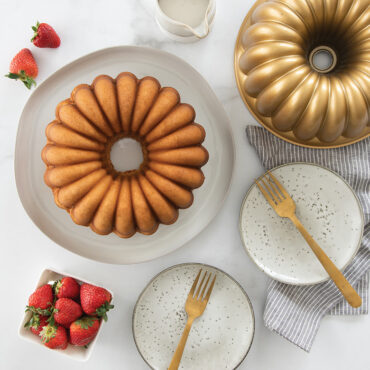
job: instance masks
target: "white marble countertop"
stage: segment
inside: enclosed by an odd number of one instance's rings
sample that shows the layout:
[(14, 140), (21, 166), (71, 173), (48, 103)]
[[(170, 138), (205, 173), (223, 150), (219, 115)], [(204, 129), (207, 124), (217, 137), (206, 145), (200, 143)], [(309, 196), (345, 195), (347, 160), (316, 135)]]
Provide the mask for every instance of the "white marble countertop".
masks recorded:
[[(0, 230), (2, 237), (0, 267), (1, 326), (0, 345), (0, 368), (5, 370), (32, 369), (143, 369), (147, 368), (137, 351), (131, 334), (131, 322), (133, 307), (140, 292), (151, 278), (166, 267), (183, 262), (201, 262), (217, 266), (229, 273), (240, 282), (247, 292), (254, 306), (256, 321), (254, 344), (240, 369), (268, 370), (325, 369), (348, 370), (364, 369), (369, 367), (368, 355), (370, 320), (369, 316), (355, 317), (325, 317), (310, 354), (304, 352), (264, 327), (262, 318), (267, 280), (266, 276), (256, 267), (243, 250), (238, 231), (238, 218), (241, 201), (254, 178), (261, 174), (262, 168), (255, 153), (248, 143), (245, 134), (245, 125), (255, 123), (239, 96), (233, 73), (233, 50), (237, 32), (244, 16), (252, 5), (253, 0), (218, 0), (214, 27), (206, 39), (194, 44), (178, 44), (166, 38), (157, 27), (153, 15), (153, 0), (61, 1), (22, 0), (2, 1), (0, 5), (0, 29), (2, 48), (0, 69), (5, 75), (11, 59), (22, 47), (30, 47), (38, 61), (40, 82), (66, 63), (94, 50), (115, 45), (144, 45), (174, 53), (195, 67), (207, 80), (223, 104), (232, 123), (236, 144), (236, 170), (229, 196), (219, 214), (205, 230), (189, 243), (170, 255), (141, 265), (121, 266), (97, 263), (70, 253), (48, 239), (32, 222), (24, 211), (17, 194), (13, 168), (14, 149), (18, 119), (30, 92), (19, 84), (4, 78), (0, 78), (0, 169), (1, 177)], [(116, 309), (110, 313), (109, 323), (104, 328), (90, 360), (85, 363), (80, 363), (21, 340), (17, 333), (26, 300), (35, 285), (41, 271), (46, 265), (72, 272), (107, 286), (115, 292)], [(37, 20), (44, 21), (55, 27), (63, 41), (59, 49), (37, 49), (29, 41), (32, 32), (30, 28)]]

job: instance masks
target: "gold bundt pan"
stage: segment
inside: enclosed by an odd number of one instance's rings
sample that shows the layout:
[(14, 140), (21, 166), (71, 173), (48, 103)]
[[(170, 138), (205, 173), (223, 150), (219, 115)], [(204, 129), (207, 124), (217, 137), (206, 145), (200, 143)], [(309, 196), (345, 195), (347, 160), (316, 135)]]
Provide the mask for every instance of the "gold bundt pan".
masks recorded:
[[(314, 148), (331, 148), (345, 146), (370, 136), (370, 4), (369, 0), (257, 0), (246, 16), (240, 28), (236, 42), (234, 56), (234, 65), (236, 80), (241, 97), (256, 120), (268, 130), (280, 138), (297, 145)], [(335, 68), (319, 72), (312, 64), (312, 56), (318, 46), (331, 51), (336, 61)], [(245, 50), (255, 48), (249, 54), (254, 58), (244, 57)], [(247, 82), (252, 70), (257, 73)]]

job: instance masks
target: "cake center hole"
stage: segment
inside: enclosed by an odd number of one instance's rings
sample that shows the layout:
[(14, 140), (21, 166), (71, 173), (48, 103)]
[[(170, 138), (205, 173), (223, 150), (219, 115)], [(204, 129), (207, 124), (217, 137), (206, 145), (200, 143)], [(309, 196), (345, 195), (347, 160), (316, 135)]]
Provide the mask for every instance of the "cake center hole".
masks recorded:
[(110, 159), (113, 166), (116, 171), (123, 172), (131, 170), (138, 169), (140, 165), (143, 161), (143, 155), (141, 145), (138, 141), (130, 138), (123, 138), (114, 143), (111, 149), (110, 155)]
[(332, 48), (325, 46), (319, 46), (312, 50), (310, 54), (309, 59), (312, 68), (318, 72), (323, 73), (327, 73), (331, 71), (335, 68), (337, 61), (336, 53)]

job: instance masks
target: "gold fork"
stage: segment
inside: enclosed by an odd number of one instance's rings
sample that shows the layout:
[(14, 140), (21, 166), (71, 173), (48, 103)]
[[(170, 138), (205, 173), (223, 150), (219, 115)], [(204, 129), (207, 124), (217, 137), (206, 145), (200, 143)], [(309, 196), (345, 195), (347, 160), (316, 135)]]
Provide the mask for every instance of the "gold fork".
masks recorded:
[[(196, 291), (197, 284), (201, 275), (202, 269), (200, 269), (199, 273), (195, 279), (193, 284), (188, 295), (185, 306), (185, 309), (188, 316), (188, 319), (181, 338), (168, 369), (169, 370), (174, 370), (178, 369), (182, 356), (190, 330), (194, 320), (198, 317), (202, 315), (205, 309), (209, 299), (215, 283), (216, 277), (215, 275), (211, 282), (206, 293), (206, 289), (212, 275), (206, 271)], [(207, 275), (208, 273), (208, 278), (204, 284)]]
[(258, 181), (256, 183), (262, 193), (271, 206), (280, 217), (289, 218), (300, 232), (320, 262), (345, 298), (351, 306), (356, 307), (361, 306), (362, 302), (361, 298), (355, 290), (349, 283), (340, 271), (329, 258), (326, 254), (307, 231), (301, 223), (295, 214), (296, 206), (294, 201), (285, 189), (272, 173), (268, 172)]

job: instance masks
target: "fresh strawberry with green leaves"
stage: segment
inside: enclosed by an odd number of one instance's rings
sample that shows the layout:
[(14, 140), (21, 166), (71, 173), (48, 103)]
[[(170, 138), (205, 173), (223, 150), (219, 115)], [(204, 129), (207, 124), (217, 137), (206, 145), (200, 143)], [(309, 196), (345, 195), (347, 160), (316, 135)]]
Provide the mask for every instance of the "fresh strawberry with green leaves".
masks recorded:
[(56, 32), (49, 24), (45, 23), (41, 23), (37, 22), (36, 26), (33, 26), (32, 29), (34, 32), (34, 34), (31, 40), (35, 46), (39, 47), (40, 48), (56, 48), (60, 46), (60, 39)]
[(73, 322), (83, 315), (83, 312), (81, 306), (70, 298), (61, 298), (56, 301), (54, 308), (54, 318), (55, 322), (65, 327), (69, 327), (72, 322)]
[(107, 322), (107, 312), (115, 306), (110, 304), (112, 297), (110, 293), (106, 289), (89, 284), (81, 284), (80, 293), (80, 299), (82, 308), (85, 313), (89, 315), (101, 317)]
[(25, 325), (25, 327), (30, 328), (31, 332), (37, 335), (39, 335), (43, 328), (43, 327), (48, 325), (48, 316), (44, 316), (36, 314), (34, 314), (31, 318)]
[(36, 289), (36, 291), (30, 295), (28, 302), (28, 306), (26, 306), (26, 312), (29, 311), (33, 313), (47, 316), (51, 315), (51, 310), (53, 303), (54, 299), (53, 292), (51, 285), (46, 284)]
[(60, 280), (58, 280), (54, 286), (54, 291), (58, 299), (59, 298), (68, 298), (73, 299), (75, 300), (79, 298), (80, 290), (80, 286), (76, 280), (71, 277), (65, 277)]
[(18, 80), (22, 81), (29, 90), (32, 86), (32, 85), (36, 85), (34, 78), (36, 78), (38, 74), (38, 67), (36, 62), (30, 50), (24, 47), (12, 60), (9, 69), (9, 73), (4, 76), (11, 79)]
[(80, 319), (74, 322), (70, 326), (70, 343), (77, 346), (85, 346), (89, 344), (96, 336), (100, 326), (100, 320), (96, 317), (89, 316), (85, 316)]
[(45, 284), (37, 289), (29, 298), (28, 305), (26, 308), (25, 312), (30, 312), (32, 315), (30, 319), (24, 326), (31, 329), (36, 335), (47, 323), (52, 315), (54, 298), (52, 288), (49, 284)]
[(62, 350), (66, 349), (66, 348), (68, 344), (68, 337), (66, 329), (62, 326), (53, 325), (49, 323), (48, 325), (43, 327), (42, 331), (40, 332), (40, 336), (43, 344), (49, 348), (54, 349), (62, 349)]

